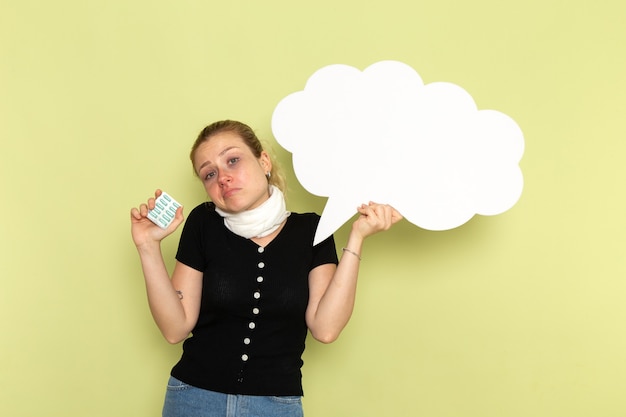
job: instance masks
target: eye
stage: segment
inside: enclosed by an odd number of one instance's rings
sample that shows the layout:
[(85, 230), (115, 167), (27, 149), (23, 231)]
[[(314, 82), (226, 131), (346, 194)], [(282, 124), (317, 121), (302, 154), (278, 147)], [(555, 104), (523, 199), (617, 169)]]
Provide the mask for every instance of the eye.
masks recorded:
[(233, 157), (229, 159), (228, 162), (229, 165), (233, 165), (237, 163), (238, 161), (239, 163), (240, 158), (238, 157)]
[(215, 177), (216, 173), (215, 171), (209, 171), (205, 174), (204, 179), (208, 181), (209, 180)]

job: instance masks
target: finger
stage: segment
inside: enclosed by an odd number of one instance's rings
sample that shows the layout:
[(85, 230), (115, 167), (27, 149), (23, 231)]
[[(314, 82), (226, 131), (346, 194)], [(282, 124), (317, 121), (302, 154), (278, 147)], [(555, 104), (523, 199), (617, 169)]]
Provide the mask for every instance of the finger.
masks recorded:
[(391, 215), (390, 206), (381, 204), (376, 206), (375, 210), (377, 217), (377, 226), (382, 230), (387, 230), (391, 225)]
[(393, 212), (392, 213), (392, 223), (394, 224), (403, 219), (403, 218), (402, 214), (397, 211), (397, 210), (392, 208)]
[(181, 207), (178, 207), (175, 213), (175, 220), (177, 220), (181, 223), (184, 219), (183, 210), (183, 206), (179, 206)]
[(365, 207), (365, 214), (367, 223), (372, 227), (377, 228), (384, 220), (384, 214), (383, 210), (379, 205), (374, 203)]
[(138, 209), (136, 208), (132, 208), (130, 214), (131, 214), (131, 218), (138, 220), (142, 219), (141, 218), (141, 215)]
[(385, 204), (381, 204), (374, 202), (370, 202), (368, 206), (372, 211), (374, 213), (379, 217), (384, 217), (386, 213), (386, 206)]
[(386, 204), (383, 206), (384, 216), (385, 226), (385, 230), (389, 229), (393, 223), (392, 224), (392, 219), (393, 211), (392, 207)]
[(403, 218), (401, 214), (391, 206), (387, 204), (383, 204), (371, 203), (374, 210), (376, 214), (380, 221), (380, 225), (383, 230), (387, 230), (395, 223)]
[(139, 212), (141, 217), (147, 217), (149, 209), (148, 208), (147, 204), (143, 203), (145, 204), (141, 204), (139, 208)]
[(177, 229), (184, 220), (183, 209), (182, 205), (176, 209), (174, 218), (167, 228), (168, 234), (171, 233)]
[(361, 204), (361, 206), (357, 207), (357, 211), (361, 214), (366, 216), (371, 212), (371, 208), (370, 206), (365, 204)]
[(364, 219), (370, 230), (370, 232), (374, 233), (385, 228), (385, 220), (384, 207), (376, 204), (372, 204), (367, 206), (367, 217)]

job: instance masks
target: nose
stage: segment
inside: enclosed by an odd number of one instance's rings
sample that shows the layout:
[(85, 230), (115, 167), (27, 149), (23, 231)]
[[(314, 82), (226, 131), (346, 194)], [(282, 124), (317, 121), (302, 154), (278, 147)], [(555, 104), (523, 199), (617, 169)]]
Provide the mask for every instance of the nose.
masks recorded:
[(218, 182), (220, 186), (224, 186), (226, 184), (230, 183), (232, 179), (230, 175), (227, 174), (222, 171), (221, 170), (218, 174)]

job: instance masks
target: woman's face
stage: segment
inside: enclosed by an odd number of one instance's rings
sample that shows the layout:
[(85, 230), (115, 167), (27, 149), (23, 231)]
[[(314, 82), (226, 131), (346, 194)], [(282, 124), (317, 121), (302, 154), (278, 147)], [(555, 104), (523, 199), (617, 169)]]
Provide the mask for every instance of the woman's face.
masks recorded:
[(271, 171), (271, 162), (267, 153), (263, 152), (259, 158), (255, 157), (251, 150), (239, 135), (233, 132), (226, 131), (215, 134), (197, 148), (194, 157), (193, 165), (196, 172), (203, 183), (209, 197), (218, 208), (227, 212), (236, 213), (256, 208), (269, 198), (269, 188), (266, 173)]

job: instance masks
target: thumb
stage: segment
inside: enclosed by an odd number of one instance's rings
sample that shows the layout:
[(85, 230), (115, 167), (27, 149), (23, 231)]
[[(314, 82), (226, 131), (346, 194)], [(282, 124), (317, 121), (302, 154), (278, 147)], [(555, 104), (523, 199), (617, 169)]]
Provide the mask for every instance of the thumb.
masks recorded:
[(403, 216), (394, 208), (392, 208), (392, 214), (391, 216), (392, 224), (394, 224), (403, 219)]
[(170, 224), (167, 229), (169, 233), (170, 233), (176, 230), (184, 221), (183, 206), (181, 206), (177, 208), (174, 218)]

